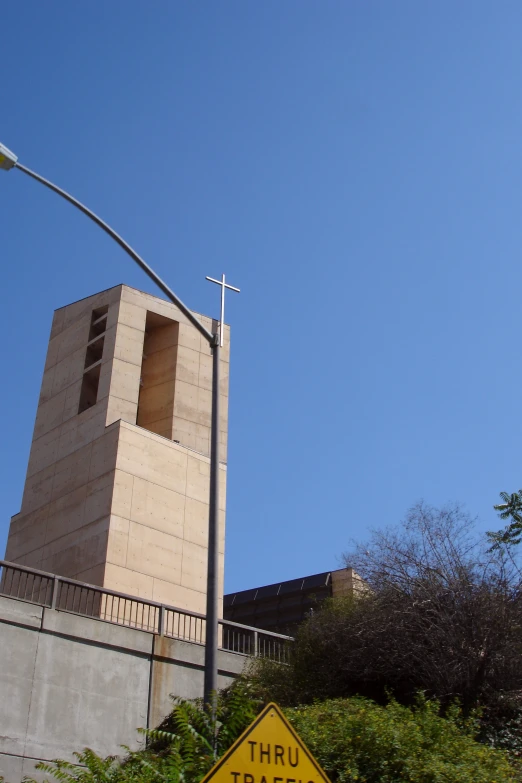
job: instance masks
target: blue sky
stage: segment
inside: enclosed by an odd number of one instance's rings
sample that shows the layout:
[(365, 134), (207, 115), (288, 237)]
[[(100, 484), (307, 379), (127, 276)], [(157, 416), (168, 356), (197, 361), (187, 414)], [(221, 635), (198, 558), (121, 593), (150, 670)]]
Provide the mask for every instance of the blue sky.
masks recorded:
[[(492, 506), (501, 490), (515, 491), (522, 483), (519, 448), (522, 427), (520, 290), (522, 286), (522, 62), (520, 2), (469, 0), (342, 0), (218, 0), (214, 2), (110, 0), (87, 3), (23, 0), (2, 7), (0, 138), (24, 163), (73, 193), (115, 227), (195, 311), (218, 315), (218, 290), (204, 279), (224, 273), (243, 293), (229, 296), (227, 309), (232, 335), (226, 589), (231, 591), (336, 568), (352, 538), (364, 538), (369, 528), (397, 522), (415, 501), (465, 503), (481, 531), (498, 526)], [(55, 308), (121, 282), (156, 293), (140, 270), (85, 217), (20, 172), (0, 173), (0, 250), (3, 290), (2, 450), (0, 472), (0, 548), (3, 552), (10, 516), (19, 509), (52, 312)]]

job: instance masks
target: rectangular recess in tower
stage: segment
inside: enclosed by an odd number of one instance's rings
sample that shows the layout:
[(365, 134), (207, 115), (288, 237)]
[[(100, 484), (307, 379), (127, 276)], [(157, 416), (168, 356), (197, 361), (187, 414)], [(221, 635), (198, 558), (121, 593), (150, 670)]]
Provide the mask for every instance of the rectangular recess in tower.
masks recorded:
[(97, 400), (100, 375), (100, 364), (103, 356), (104, 340), (107, 322), (108, 305), (93, 310), (91, 316), (91, 321), (89, 333), (89, 341), (87, 345), (84, 364), (84, 371), (82, 382), (78, 412), (79, 414), (96, 404)]
[(150, 431), (171, 439), (173, 426), (175, 380), (179, 326), (178, 322), (152, 312), (147, 311), (137, 417), (137, 425)]

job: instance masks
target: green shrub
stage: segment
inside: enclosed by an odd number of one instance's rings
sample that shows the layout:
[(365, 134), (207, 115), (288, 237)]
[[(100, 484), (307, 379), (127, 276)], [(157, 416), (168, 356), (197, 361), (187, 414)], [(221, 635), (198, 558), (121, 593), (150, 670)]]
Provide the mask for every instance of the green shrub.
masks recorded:
[[(445, 718), (440, 717), (438, 703), (418, 699), (415, 708), (403, 707), (393, 700), (385, 707), (359, 697), (327, 701), (297, 708), (286, 708), (285, 714), (325, 770), (333, 783), (483, 783), (507, 783), (520, 780), (504, 753), (474, 741), (478, 723), (472, 718), (464, 719), (457, 708), (451, 708)], [(109, 757), (104, 759), (88, 749), (76, 755), (77, 764), (59, 760), (50, 764), (40, 763), (37, 768), (64, 783), (198, 783), (219, 757), (224, 754), (257, 714), (261, 705), (242, 681), (220, 696), (216, 731), (199, 703), (177, 699), (174, 709), (157, 730), (145, 732), (148, 738), (148, 748), (128, 753), (125, 758)]]
[(505, 695), (501, 694), (496, 705), (483, 711), (479, 736), (480, 741), (492, 747), (506, 751), (512, 763), (522, 769), (522, 707), (520, 694), (511, 694)]
[(438, 703), (418, 699), (415, 708), (404, 707), (392, 700), (385, 708), (363, 698), (348, 698), (328, 701), (300, 708), (286, 709), (285, 713), (301, 737), (334, 783), (357, 781), (361, 783), (505, 783), (519, 779), (504, 754), (480, 744), (474, 738), (478, 724), (472, 719), (464, 720), (457, 708), (451, 708), (445, 718), (440, 717)]

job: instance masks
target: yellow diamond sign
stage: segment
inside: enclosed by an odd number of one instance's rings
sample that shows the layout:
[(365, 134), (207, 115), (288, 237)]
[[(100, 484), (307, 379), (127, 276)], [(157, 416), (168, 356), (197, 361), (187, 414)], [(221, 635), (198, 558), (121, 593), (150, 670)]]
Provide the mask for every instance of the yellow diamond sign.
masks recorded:
[(260, 714), (205, 777), (201, 783), (330, 783), (326, 775), (282, 713), (276, 704), (270, 703)]

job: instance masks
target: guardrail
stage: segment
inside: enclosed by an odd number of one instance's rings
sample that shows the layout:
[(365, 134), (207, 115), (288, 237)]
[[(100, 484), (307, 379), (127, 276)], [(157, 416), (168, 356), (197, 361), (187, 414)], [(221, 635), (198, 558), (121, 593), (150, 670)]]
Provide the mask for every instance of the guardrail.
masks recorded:
[[(76, 614), (144, 631), (199, 644), (204, 644), (206, 619), (204, 615), (143, 599), (5, 561), (0, 560), (0, 595), (19, 599), (45, 607)], [(292, 637), (286, 636), (225, 620), (219, 620), (221, 649), (244, 655), (267, 658), (284, 663), (288, 660), (289, 645), (293, 642)]]

